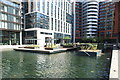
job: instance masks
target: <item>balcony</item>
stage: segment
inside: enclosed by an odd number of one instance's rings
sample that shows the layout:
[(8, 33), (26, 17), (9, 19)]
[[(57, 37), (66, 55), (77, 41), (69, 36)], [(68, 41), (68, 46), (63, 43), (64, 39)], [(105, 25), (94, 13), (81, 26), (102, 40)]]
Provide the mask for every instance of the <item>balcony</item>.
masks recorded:
[(98, 20), (98, 16), (88, 16), (85, 18), (97, 18)]
[(85, 28), (99, 28), (96, 26), (88, 26)]
[(93, 14), (98, 15), (98, 13), (96, 12), (89, 12), (86, 14), (90, 15), (88, 14)]
[(98, 34), (94, 32), (88, 32), (90, 33), (85, 33), (88, 34)]
[(91, 2), (87, 3), (88, 5), (91, 4), (98, 4), (98, 2)]
[(87, 2), (83, 3), (82, 7), (83, 5), (83, 7), (87, 5), (93, 4), (97, 4), (98, 6), (98, 2), (88, 2), (86, 3)]
[(87, 9), (87, 11), (98, 11), (98, 9)]
[(96, 5), (88, 5), (88, 8), (93, 7), (99, 8), (98, 7), (98, 5), (94, 6)]
[(86, 29), (88, 30), (84, 30), (87, 31), (98, 31), (95, 29)]
[(96, 19), (89, 19), (86, 21), (99, 21)]
[(98, 6), (91, 5), (87, 5), (89, 6), (84, 7), (84, 9), (93, 8), (98, 8)]
[(95, 17), (97, 21), (98, 20), (98, 16), (85, 16), (81, 18), (84, 19), (93, 19), (94, 18), (95, 20)]
[(89, 22), (91, 23), (87, 23), (88, 25), (93, 24), (97, 25), (97, 23), (93, 23)]

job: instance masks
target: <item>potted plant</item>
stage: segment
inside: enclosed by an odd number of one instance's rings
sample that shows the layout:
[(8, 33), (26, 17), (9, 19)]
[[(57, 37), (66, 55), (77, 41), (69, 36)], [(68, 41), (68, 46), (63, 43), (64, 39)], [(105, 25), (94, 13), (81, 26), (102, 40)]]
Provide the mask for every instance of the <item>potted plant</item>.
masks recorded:
[(63, 46), (62, 44), (63, 48), (69, 48), (73, 47), (73, 44), (71, 43), (67, 44), (63, 44)]
[(28, 45), (30, 46), (26, 46), (23, 48), (35, 49), (35, 48), (39, 48), (41, 46), (37, 45)]
[(49, 45), (44, 48), (47, 50), (52, 50), (57, 48), (57, 46), (55, 45)]

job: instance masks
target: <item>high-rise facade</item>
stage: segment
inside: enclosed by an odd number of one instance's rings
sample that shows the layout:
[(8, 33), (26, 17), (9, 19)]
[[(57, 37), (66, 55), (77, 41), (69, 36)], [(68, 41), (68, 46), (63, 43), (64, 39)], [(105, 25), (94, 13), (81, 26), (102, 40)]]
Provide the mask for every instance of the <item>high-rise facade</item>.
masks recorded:
[(119, 31), (118, 36), (119, 34), (118, 38), (118, 42), (120, 42), (120, 2), (118, 3), (119, 7), (118, 9), (119, 13), (118, 11), (119, 18), (118, 22), (119, 24), (118, 23), (119, 29)]
[(0, 45), (17, 45), (21, 44), (21, 36), (22, 38), (21, 33), (21, 28), (22, 30), (21, 25), (21, 19), (20, 6), (20, 2), (16, 0), (0, 0)]
[(106, 40), (108, 39), (109, 42), (118, 42), (120, 38), (120, 16), (119, 18), (120, 14), (120, 2), (104, 1), (100, 2), (97, 0), (91, 1), (93, 0), (85, 0), (87, 1), (77, 2), (76, 3), (75, 10), (76, 12), (75, 17), (76, 15), (75, 19), (76, 17), (75, 26), (75, 42), (80, 42), (81, 40), (81, 39), (85, 38), (98, 37), (103, 39)]
[(75, 2), (75, 21), (76, 19), (75, 24), (75, 42), (80, 42), (82, 38), (83, 39), (84, 38), (97, 37), (98, 33), (97, 35), (98, 31), (98, 17), (99, 13), (98, 15), (99, 11), (99, 4), (98, 0), (93, 0), (95, 1), (89, 0), (85, 0), (87, 1)]
[(118, 42), (119, 41), (120, 29), (120, 16), (119, 18), (120, 10), (120, 2), (100, 2), (99, 5), (100, 3), (99, 14), (99, 29), (98, 33), (99, 33), (98, 37), (102, 37), (104, 39), (108, 39), (109, 41), (107, 42)]
[(91, 1), (93, 0), (88, 0), (83, 2), (82, 3), (82, 31), (81, 36), (82, 38), (97, 37), (98, 22), (98, 18), (99, 6), (99, 2), (97, 0)]
[(82, 2), (75, 2), (75, 42), (79, 42), (81, 39), (82, 25)]
[[(45, 44), (45, 41), (46, 43), (48, 39), (52, 41), (52, 43), (60, 43), (64, 38), (65, 37), (69, 37), (71, 38), (72, 21), (72, 2), (69, 0), (54, 0), (56, 1), (52, 0), (25, 0), (27, 1), (22, 3), (23, 6), (24, 22), (24, 32), (25, 30), (24, 37), (24, 43), (27, 44), (36, 44), (41, 45)], [(24, 10), (25, 9), (26, 7), (26, 10)]]

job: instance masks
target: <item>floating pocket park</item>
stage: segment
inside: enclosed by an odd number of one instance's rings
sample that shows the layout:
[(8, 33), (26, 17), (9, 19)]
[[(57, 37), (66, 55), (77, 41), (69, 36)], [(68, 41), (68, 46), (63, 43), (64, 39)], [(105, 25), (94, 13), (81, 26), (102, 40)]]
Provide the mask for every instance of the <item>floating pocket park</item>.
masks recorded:
[(66, 43), (61, 45), (59, 44), (48, 44), (43, 47), (42, 45), (42, 47), (39, 45), (30, 45), (22, 47), (16, 48), (13, 50), (20, 51), (28, 51), (33, 52), (37, 52), (41, 53), (39, 52), (46, 53), (57, 53), (60, 52), (58, 53), (67, 51), (71, 50), (75, 50), (79, 51), (79, 52), (84, 54), (88, 56), (93, 56), (91, 55), (98, 56), (99, 56), (101, 52), (101, 50), (97, 50), (98, 46), (97, 44), (93, 43), (84, 43), (74, 44), (70, 43)]

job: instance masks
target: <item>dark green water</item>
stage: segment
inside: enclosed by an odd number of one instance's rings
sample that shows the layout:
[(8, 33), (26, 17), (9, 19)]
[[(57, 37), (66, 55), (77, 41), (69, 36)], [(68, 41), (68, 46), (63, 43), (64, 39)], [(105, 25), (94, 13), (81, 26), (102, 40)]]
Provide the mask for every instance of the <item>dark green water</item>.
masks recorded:
[(74, 51), (70, 52), (59, 53), (55, 54), (49, 54), (51, 55), (45, 54), (41, 54), (25, 52), (13, 51), (3, 51), (2, 54), (2, 61), (3, 75), (2, 73), (3, 78), (47, 78), (45, 77), (50, 78), (108, 78), (109, 76), (109, 71), (110, 59), (108, 59), (110, 56), (110, 52), (109, 52), (104, 55), (100, 57), (93, 57), (85, 56), (81, 56), (80, 53)]

